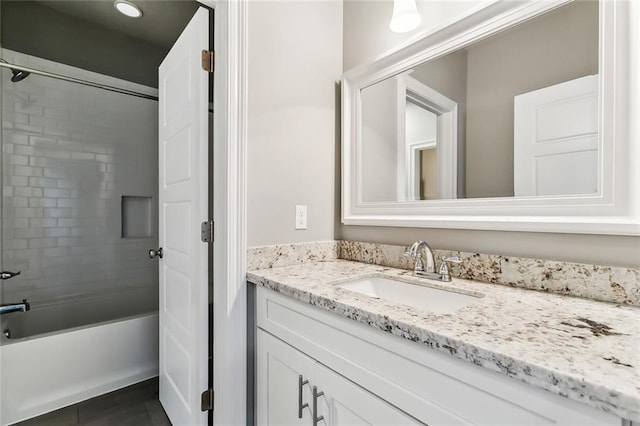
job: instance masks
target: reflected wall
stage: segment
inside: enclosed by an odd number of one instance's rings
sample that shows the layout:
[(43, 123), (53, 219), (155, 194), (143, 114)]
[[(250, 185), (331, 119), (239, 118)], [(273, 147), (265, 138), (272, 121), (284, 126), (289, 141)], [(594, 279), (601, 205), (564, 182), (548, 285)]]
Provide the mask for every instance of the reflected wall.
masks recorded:
[[(482, 198), (549, 195), (549, 191), (539, 190), (548, 181), (561, 180), (561, 175), (554, 173), (559, 168), (571, 169), (570, 177), (576, 169), (589, 169), (588, 178), (597, 181), (598, 130), (580, 128), (566, 134), (556, 127), (539, 130), (544, 133), (559, 133), (550, 139), (530, 141), (535, 132), (519, 132), (515, 123), (539, 122), (535, 112), (527, 115), (515, 110), (516, 99), (547, 88), (550, 93), (538, 106), (540, 111), (554, 103), (561, 103), (587, 95), (582, 90), (567, 92), (571, 81), (598, 75), (599, 15), (599, 1), (585, 0), (570, 3), (437, 58), (422, 63), (404, 72), (361, 89), (361, 135), (359, 163), (363, 202), (407, 201), (431, 199)], [(440, 116), (447, 110), (436, 100), (443, 97), (456, 106), (455, 140), (445, 144), (455, 145), (455, 158), (443, 157), (438, 160), (437, 170), (425, 170), (412, 176), (401, 161), (409, 141), (397, 128), (404, 126), (405, 108), (398, 101), (407, 87), (402, 80), (417, 82), (421, 87), (425, 107)], [(456, 189), (448, 192), (443, 185), (431, 194), (418, 194), (405, 188), (404, 180), (426, 180), (430, 174), (442, 183), (455, 178)], [(538, 181), (537, 175), (522, 167), (523, 161), (538, 165), (537, 174), (550, 169), (549, 178), (528, 191), (517, 191), (515, 182), (525, 180)], [(572, 144), (568, 141), (586, 133), (593, 134), (595, 147), (590, 147), (594, 160), (577, 162), (574, 157), (586, 149), (581, 143)], [(596, 185), (575, 189), (571, 185), (559, 189), (559, 195), (588, 194), (599, 192)], [(530, 145), (538, 147), (551, 140), (558, 144), (534, 155), (519, 155), (518, 150), (528, 152)], [(562, 118), (571, 121), (578, 110), (567, 110)], [(597, 80), (593, 97), (592, 109), (597, 108)], [(442, 166), (453, 162), (456, 167), (447, 172)], [(547, 164), (552, 156), (557, 160), (552, 166)], [(564, 93), (564, 97), (556, 99), (557, 93)], [(561, 153), (569, 159), (560, 161)]]

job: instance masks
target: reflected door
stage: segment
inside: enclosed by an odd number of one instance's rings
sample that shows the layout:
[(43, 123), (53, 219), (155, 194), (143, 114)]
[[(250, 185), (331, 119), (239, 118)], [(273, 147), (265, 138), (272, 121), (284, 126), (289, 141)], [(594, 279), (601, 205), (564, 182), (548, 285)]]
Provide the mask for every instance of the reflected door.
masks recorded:
[(160, 262), (160, 401), (173, 425), (201, 425), (207, 423), (207, 413), (200, 410), (200, 395), (208, 386), (207, 350), (208, 334), (208, 245), (200, 241), (200, 223), (207, 220), (208, 206), (208, 73), (201, 68), (201, 51), (208, 48), (209, 13), (200, 7), (159, 68), (160, 123), (159, 128), (159, 242), (163, 250)]
[(514, 196), (528, 196), (596, 194), (598, 189), (598, 74), (576, 79), (517, 96), (514, 101)]

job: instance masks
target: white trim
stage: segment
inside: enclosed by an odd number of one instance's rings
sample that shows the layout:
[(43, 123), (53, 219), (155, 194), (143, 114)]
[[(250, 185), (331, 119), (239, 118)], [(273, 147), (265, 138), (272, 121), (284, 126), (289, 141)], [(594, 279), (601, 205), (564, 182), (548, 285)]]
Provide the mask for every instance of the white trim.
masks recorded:
[(370, 64), (356, 68), (344, 74), (342, 82), (343, 105), (342, 200), (342, 223), (349, 225), (428, 227), (603, 234), (640, 235), (640, 156), (638, 95), (640, 83), (638, 72), (640, 7), (632, 2), (613, 0), (600, 2), (600, 124), (602, 145), (600, 193), (591, 196), (529, 197), (442, 200), (366, 203), (357, 198), (362, 184), (357, 179), (357, 148), (360, 144), (360, 90), (382, 80), (404, 72), (425, 61), (436, 58), (555, 8), (569, 2), (561, 0), (514, 2), (505, 0), (486, 3), (472, 14)]
[[(406, 123), (405, 103), (407, 99), (437, 114), (438, 178), (438, 199), (456, 199), (457, 177), (457, 148), (458, 144), (457, 137), (458, 107), (457, 103), (435, 90), (405, 73), (398, 78), (398, 123)], [(406, 163), (398, 165), (398, 169), (402, 171), (404, 176), (399, 176), (399, 181), (404, 182), (408, 180), (405, 173), (406, 165), (414, 162), (414, 153), (405, 149), (405, 137), (403, 125), (398, 125), (398, 129), (402, 129), (402, 133), (398, 132), (399, 156), (399, 161), (406, 161)], [(409, 188), (409, 192), (400, 192), (406, 196), (398, 199), (416, 200), (414, 191)], [(410, 188), (416, 185), (409, 184)]]
[(214, 46), (216, 53), (216, 70), (214, 77), (214, 216), (215, 221), (213, 314), (214, 344), (214, 375), (215, 404), (213, 423), (219, 425), (246, 425), (247, 396), (246, 381), (246, 319), (247, 315), (246, 296), (246, 248), (245, 183), (246, 127), (247, 45), (247, 0), (221, 0), (215, 2)]

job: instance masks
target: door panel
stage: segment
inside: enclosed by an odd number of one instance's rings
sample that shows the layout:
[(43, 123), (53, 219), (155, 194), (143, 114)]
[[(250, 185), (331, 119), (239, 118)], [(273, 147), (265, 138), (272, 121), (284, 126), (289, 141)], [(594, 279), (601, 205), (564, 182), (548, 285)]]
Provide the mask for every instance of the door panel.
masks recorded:
[(319, 398), (319, 415), (324, 416), (325, 421), (318, 424), (322, 425), (340, 426), (363, 425), (392, 425), (396, 426), (407, 425), (419, 425), (423, 424), (394, 406), (390, 404), (321, 364), (316, 363), (315, 381), (320, 391), (324, 391), (324, 395)]
[(165, 298), (164, 309), (168, 317), (177, 324), (181, 325), (186, 331), (191, 328), (190, 302), (192, 297), (191, 292), (192, 283), (189, 277), (175, 270), (167, 269), (164, 276), (164, 290)]
[[(192, 214), (192, 201), (174, 202), (170, 202), (167, 200), (164, 204), (164, 220), (165, 249), (170, 246), (177, 254), (182, 254), (188, 256), (191, 254), (191, 242), (192, 236), (188, 233), (183, 232), (184, 230), (174, 224), (188, 224)], [(183, 264), (177, 264), (177, 266), (187, 266)]]
[(192, 148), (191, 143), (192, 138), (190, 132), (191, 128), (185, 128), (180, 131), (165, 143), (165, 149), (166, 155), (165, 159), (169, 164), (165, 163), (164, 165), (166, 172), (166, 180), (165, 185), (170, 185), (179, 183), (191, 179), (191, 172), (190, 161)]
[[(544, 156), (536, 159), (535, 170), (537, 194), (542, 195), (555, 195), (597, 193), (597, 181), (598, 157), (597, 149)], [(561, 181), (561, 185), (557, 184)]]
[(208, 265), (207, 258), (208, 246), (200, 241), (200, 223), (208, 219), (208, 73), (201, 69), (200, 51), (208, 48), (209, 12), (201, 8), (196, 13), (159, 68), (160, 119), (159, 138), (159, 197), (160, 245), (163, 249), (163, 256), (160, 260), (160, 400), (173, 425), (201, 425), (207, 423), (207, 413), (200, 410), (200, 395), (208, 386)]
[(517, 96), (514, 101), (514, 196), (531, 196), (589, 194), (597, 194), (598, 187), (598, 75), (593, 75), (576, 79)]
[[(311, 425), (311, 383), (313, 382), (314, 360), (262, 330), (257, 331), (257, 387), (256, 391), (257, 407), (257, 425)], [(299, 418), (299, 375), (310, 382), (302, 386), (302, 402), (310, 405), (302, 410), (302, 418)]]

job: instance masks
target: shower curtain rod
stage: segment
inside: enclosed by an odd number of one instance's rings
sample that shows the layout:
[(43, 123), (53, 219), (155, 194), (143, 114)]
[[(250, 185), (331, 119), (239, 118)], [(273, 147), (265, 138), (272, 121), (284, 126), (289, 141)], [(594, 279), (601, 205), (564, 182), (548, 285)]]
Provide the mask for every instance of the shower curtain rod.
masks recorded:
[(0, 67), (29, 72), (29, 73), (57, 79), (61, 80), (93, 87), (118, 93), (137, 97), (151, 100), (158, 101), (158, 97), (126, 89), (123, 89), (112, 86), (96, 83), (89, 81), (66, 76), (21, 66), (3, 62), (0, 62)]

